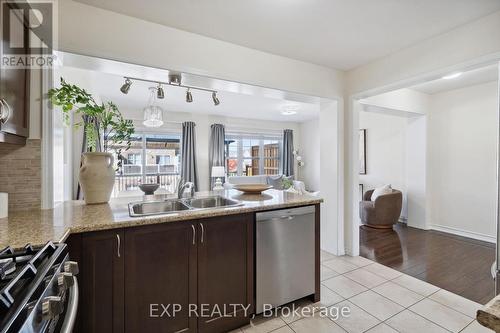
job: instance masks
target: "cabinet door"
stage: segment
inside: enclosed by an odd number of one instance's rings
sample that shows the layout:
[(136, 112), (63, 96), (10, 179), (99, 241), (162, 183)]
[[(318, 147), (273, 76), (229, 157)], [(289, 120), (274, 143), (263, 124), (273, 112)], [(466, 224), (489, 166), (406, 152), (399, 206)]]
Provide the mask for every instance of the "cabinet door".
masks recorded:
[(82, 308), (80, 312), (82, 323), (82, 331), (86, 333), (120, 333), (124, 332), (123, 320), (124, 308), (124, 295), (123, 291), (124, 281), (123, 236), (123, 231), (121, 229), (84, 234), (82, 237), (81, 280), (81, 302)]
[[(30, 73), (28, 69), (16, 68), (7, 69), (0, 65), (0, 97), (6, 101), (10, 107), (10, 116), (8, 121), (2, 125), (0, 122), (0, 131), (4, 134), (10, 134), (22, 137), (28, 137), (29, 107), (29, 75)], [(27, 27), (25, 27), (24, 34), (24, 43), (26, 51), (25, 54), (29, 54), (29, 32)], [(6, 48), (8, 41), (2, 37), (2, 49)], [(11, 18), (20, 20), (14, 14)]]
[[(239, 327), (249, 322), (249, 315), (254, 312), (254, 256), (253, 251), (254, 233), (253, 214), (243, 214), (238, 215), (218, 217), (201, 220), (198, 225), (199, 231), (198, 256), (198, 305), (208, 304), (209, 314), (200, 315), (198, 325), (200, 332), (223, 332)], [(233, 307), (234, 304), (249, 306), (246, 314), (241, 306)], [(221, 309), (222, 317), (216, 310)]]
[(189, 316), (189, 304), (197, 304), (197, 271), (196, 262), (197, 258), (195, 229), (193, 224), (188, 222), (180, 222), (134, 228), (130, 228), (125, 231), (125, 300), (125, 325), (127, 333), (152, 332), (158, 333), (175, 332), (196, 332), (197, 319), (195, 315)]

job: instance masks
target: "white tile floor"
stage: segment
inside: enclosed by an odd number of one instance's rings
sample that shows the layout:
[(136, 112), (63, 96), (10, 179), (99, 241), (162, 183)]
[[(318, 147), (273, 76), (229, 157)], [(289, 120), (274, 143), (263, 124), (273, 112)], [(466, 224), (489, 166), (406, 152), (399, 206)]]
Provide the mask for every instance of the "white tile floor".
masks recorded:
[(481, 333), (493, 332), (483, 327), (474, 320), (476, 311), (481, 305), (417, 279), (361, 257), (341, 257), (322, 251), (321, 258), (321, 277), (322, 285), (320, 302), (313, 304), (307, 301), (302, 301), (295, 305), (299, 307), (311, 307), (316, 310), (320, 307), (349, 307), (351, 313), (349, 317), (341, 317), (337, 319), (316, 315), (312, 317), (294, 316), (283, 316), (275, 318), (255, 318), (250, 325), (234, 332), (281, 333), (341, 332), (358, 333), (364, 332), (371, 333), (422, 333), (442, 332)]

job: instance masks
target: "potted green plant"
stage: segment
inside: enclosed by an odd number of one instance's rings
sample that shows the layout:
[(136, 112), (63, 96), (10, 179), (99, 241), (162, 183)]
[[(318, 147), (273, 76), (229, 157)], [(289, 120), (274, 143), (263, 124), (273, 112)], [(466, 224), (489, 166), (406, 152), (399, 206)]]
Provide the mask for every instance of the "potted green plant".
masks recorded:
[[(123, 147), (128, 150), (131, 144), (131, 137), (134, 132), (133, 122), (124, 118), (114, 103), (110, 102), (100, 104), (95, 101), (91, 94), (80, 87), (67, 83), (62, 77), (60, 87), (48, 90), (48, 95), (53, 105), (62, 107), (64, 121), (69, 124), (70, 114), (81, 117), (81, 121), (76, 121), (73, 126), (78, 128), (83, 126), (85, 132), (87, 151), (82, 154), (82, 164), (79, 174), (79, 181), (87, 204), (105, 203), (109, 201), (113, 189), (115, 174), (113, 154), (109, 153), (111, 139), (114, 147)], [(122, 148), (117, 150), (119, 168), (121, 166)]]

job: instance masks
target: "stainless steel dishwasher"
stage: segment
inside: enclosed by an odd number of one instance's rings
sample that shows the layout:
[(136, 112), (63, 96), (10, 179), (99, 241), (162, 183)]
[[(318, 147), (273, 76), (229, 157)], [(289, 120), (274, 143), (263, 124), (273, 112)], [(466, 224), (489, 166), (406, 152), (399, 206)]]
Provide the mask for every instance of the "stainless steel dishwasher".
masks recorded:
[(267, 304), (276, 307), (315, 293), (315, 206), (310, 206), (256, 213), (256, 312), (261, 313), (269, 308)]

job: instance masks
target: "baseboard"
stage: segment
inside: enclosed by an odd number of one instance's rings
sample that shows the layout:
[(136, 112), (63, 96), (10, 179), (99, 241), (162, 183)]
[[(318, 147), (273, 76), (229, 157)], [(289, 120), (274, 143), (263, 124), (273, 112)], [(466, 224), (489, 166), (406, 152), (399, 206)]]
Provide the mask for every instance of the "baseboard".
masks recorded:
[(470, 238), (487, 242), (496, 244), (496, 237), (495, 237), (480, 233), (468, 231), (462, 229), (439, 225), (433, 224), (429, 225), (429, 226), (431, 230), (435, 230), (438, 231), (452, 234), (464, 237)]

